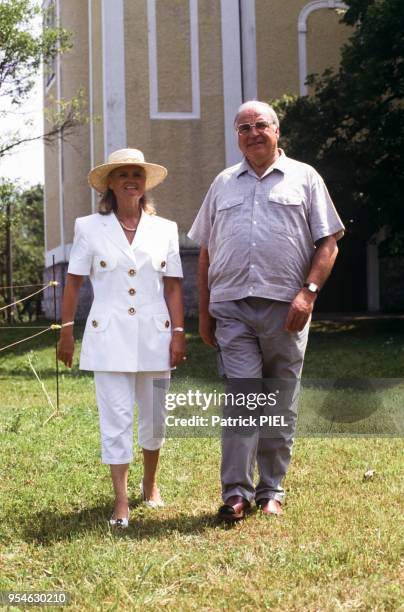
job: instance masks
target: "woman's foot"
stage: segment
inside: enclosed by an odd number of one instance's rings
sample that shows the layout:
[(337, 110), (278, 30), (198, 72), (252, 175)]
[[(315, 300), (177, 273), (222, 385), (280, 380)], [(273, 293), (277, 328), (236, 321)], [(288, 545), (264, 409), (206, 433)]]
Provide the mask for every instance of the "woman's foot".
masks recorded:
[(165, 505), (161, 498), (156, 482), (149, 483), (142, 479), (140, 486), (141, 497), (142, 501), (144, 501), (146, 505), (153, 508), (162, 507)]
[(116, 498), (115, 501), (114, 508), (112, 516), (110, 520), (110, 525), (122, 528), (127, 528), (129, 521), (129, 515), (128, 498), (127, 497), (123, 498)]

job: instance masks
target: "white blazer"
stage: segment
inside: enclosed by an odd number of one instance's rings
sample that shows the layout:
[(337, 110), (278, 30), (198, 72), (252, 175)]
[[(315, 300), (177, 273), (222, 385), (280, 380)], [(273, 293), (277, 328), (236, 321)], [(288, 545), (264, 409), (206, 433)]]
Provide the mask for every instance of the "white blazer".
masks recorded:
[(174, 222), (142, 212), (135, 238), (130, 245), (114, 213), (103, 215), (98, 213), (76, 219), (75, 234), (68, 267), (68, 273), (79, 275), (89, 275), (93, 288), (94, 298), (86, 324), (80, 356), (80, 370), (133, 372), (142, 371), (166, 371), (170, 369), (169, 348), (171, 337), (171, 322), (164, 296), (163, 276), (183, 277), (179, 251), (177, 226)]

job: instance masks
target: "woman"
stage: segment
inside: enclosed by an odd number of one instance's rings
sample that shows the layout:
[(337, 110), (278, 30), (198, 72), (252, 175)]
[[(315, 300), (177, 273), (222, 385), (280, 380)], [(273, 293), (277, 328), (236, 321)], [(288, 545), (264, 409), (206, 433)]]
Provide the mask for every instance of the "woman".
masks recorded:
[(102, 195), (98, 213), (77, 219), (62, 306), (62, 327), (57, 357), (71, 368), (74, 349), (73, 323), (83, 277), (89, 274), (95, 296), (85, 327), (80, 359), (80, 369), (94, 371), (97, 403), (99, 412), (102, 447), (102, 462), (110, 465), (115, 501), (111, 525), (124, 528), (128, 526), (129, 513), (127, 485), (129, 464), (133, 457), (133, 410), (135, 400), (139, 409), (139, 445), (143, 448), (144, 473), (141, 485), (141, 497), (151, 508), (163, 505), (156, 483), (156, 473), (160, 448), (164, 441), (165, 393), (168, 388), (171, 368), (178, 366), (185, 358), (184, 320), (181, 283), (182, 271), (178, 245), (178, 231), (175, 223), (157, 216), (147, 200), (146, 193), (165, 179), (167, 171), (164, 167), (144, 161), (143, 153), (135, 149), (122, 149), (111, 154), (107, 162), (92, 169), (88, 175), (89, 184)]

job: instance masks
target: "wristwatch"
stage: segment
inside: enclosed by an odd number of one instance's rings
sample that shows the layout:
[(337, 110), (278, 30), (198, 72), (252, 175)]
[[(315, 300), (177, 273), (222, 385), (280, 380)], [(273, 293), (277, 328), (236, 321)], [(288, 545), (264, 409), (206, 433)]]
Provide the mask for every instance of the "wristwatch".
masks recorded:
[(304, 283), (304, 288), (306, 288), (312, 293), (317, 294), (319, 293), (319, 289), (318, 285), (312, 282), (308, 283)]

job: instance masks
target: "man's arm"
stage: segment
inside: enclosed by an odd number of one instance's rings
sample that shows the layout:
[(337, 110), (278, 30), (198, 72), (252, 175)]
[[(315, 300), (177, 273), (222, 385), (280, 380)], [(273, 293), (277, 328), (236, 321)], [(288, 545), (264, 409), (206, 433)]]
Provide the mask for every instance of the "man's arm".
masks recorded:
[[(333, 268), (338, 252), (338, 248), (335, 235), (322, 238), (318, 242), (316, 251), (313, 258), (311, 268), (306, 281), (308, 283), (315, 283), (319, 288), (323, 287)], [(285, 330), (289, 332), (297, 332), (303, 329), (312, 312), (317, 295), (311, 292), (306, 288), (302, 288), (291, 303), (289, 309), (287, 319), (285, 325)]]
[(214, 348), (216, 347), (215, 333), (216, 323), (215, 319), (209, 314), (209, 308), (210, 294), (208, 286), (208, 280), (209, 258), (208, 249), (201, 247), (198, 262), (198, 283), (199, 305), (199, 333), (204, 343)]

